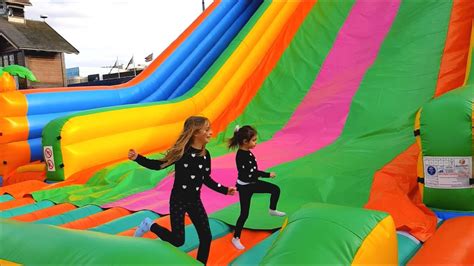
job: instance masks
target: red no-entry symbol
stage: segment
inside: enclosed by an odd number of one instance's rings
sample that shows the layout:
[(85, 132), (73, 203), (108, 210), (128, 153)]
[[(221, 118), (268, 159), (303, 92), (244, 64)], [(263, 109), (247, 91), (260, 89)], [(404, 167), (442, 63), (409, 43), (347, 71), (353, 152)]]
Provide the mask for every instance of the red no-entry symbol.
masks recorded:
[(44, 150), (45, 156), (47, 159), (52, 157), (53, 152), (52, 151), (50, 148), (47, 148)]
[(54, 164), (52, 160), (48, 160), (46, 161), (47, 163), (48, 170), (50, 170), (54, 169)]

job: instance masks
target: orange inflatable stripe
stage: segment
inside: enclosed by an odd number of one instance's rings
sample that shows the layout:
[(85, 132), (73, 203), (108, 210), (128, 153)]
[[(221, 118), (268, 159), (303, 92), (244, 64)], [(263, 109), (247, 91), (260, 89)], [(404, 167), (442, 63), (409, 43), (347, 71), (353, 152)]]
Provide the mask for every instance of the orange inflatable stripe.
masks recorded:
[(14, 184), (26, 181), (32, 180), (36, 180), (41, 182), (45, 180), (46, 178), (46, 174), (45, 170), (40, 172), (16, 172), (7, 177), (4, 181), (3, 185), (5, 186)]
[(85, 230), (94, 227), (98, 226), (116, 219), (130, 214), (131, 212), (123, 208), (115, 207), (102, 212), (91, 215), (78, 220), (67, 223), (61, 226), (66, 228), (75, 229)]
[[(161, 217), (155, 220), (154, 222), (170, 230), (171, 230), (170, 217), (168, 214), (167, 216)], [(133, 236), (133, 235), (135, 231), (136, 227), (135, 228), (127, 230), (116, 235), (127, 236)], [(157, 236), (152, 232), (148, 232), (144, 234), (143, 237), (153, 239), (157, 238)], [(185, 225), (188, 225), (192, 223), (190, 219), (186, 214), (185, 216)]]
[(3, 164), (3, 162), (0, 162), (0, 175), (7, 176), (13, 172), (18, 166), (23, 165), (29, 164), (31, 153), (29, 145), (27, 141), (18, 141), (20, 142), (15, 142), (0, 144), (0, 157), (3, 160), (8, 162), (8, 164)]
[(57, 215), (76, 209), (76, 208), (73, 204), (67, 203), (63, 203), (61, 204), (55, 205), (47, 208), (30, 213), (18, 216), (12, 217), (11, 219), (24, 222), (31, 222), (46, 218)]
[(22, 198), (23, 196), (35, 191), (39, 190), (48, 186), (46, 183), (36, 180), (30, 180), (22, 182), (0, 188), (0, 195), (7, 194), (9, 194), (15, 198)]
[(465, 216), (450, 219), (444, 222), (435, 234), (426, 242), (424, 244), (414, 257), (409, 261), (407, 265), (474, 265), (474, 216)]
[(21, 90), (25, 94), (36, 93), (49, 92), (53, 91), (55, 92), (66, 91), (85, 90), (110, 89), (115, 89), (122, 88), (135, 85), (147, 78), (152, 73), (167, 59), (170, 54), (174, 52), (179, 45), (185, 40), (216, 7), (221, 1), (219, 0), (213, 2), (182, 34), (174, 41), (144, 70), (138, 76), (131, 80), (126, 83), (118, 85), (112, 86), (97, 86), (79, 87), (69, 88), (65, 87), (57, 88), (32, 89), (26, 90)]
[(454, 0), (450, 20), (445, 47), (443, 53), (435, 96), (435, 98), (447, 92), (463, 85), (465, 77), (470, 44), (471, 30), (471, 26), (474, 15), (474, 1), (470, 0)]
[(24, 198), (16, 199), (9, 201), (1, 203), (0, 204), (0, 211), (3, 211), (14, 208), (19, 207), (26, 205), (35, 203), (34, 199), (30, 197), (26, 197)]
[(240, 96), (238, 100), (234, 101), (235, 106), (232, 108), (226, 108), (213, 123), (213, 130), (218, 133), (224, 130), (229, 122), (234, 120), (241, 114), (260, 88), (267, 77), (280, 59), (282, 54), (289, 45), (291, 41), (309, 12), (317, 1), (315, 0), (311, 1), (302, 1), (288, 20), (287, 23), (276, 38), (273, 44), (259, 64), (252, 75), (245, 82), (242, 87)]
[(380, 170), (376, 172), (373, 181), (370, 196), (365, 208), (387, 212), (394, 218), (396, 229), (408, 232), (422, 241), (426, 240), (435, 232), (436, 228), (437, 219), (434, 213), (423, 204), (421, 196), (419, 192), (417, 180), (417, 158), (419, 154), (419, 148), (415, 143)]
[[(232, 236), (233, 238), (233, 233), (229, 233), (223, 237), (212, 241), (211, 248), (207, 265), (227, 265), (244, 252), (245, 250), (241, 251), (236, 249), (231, 242)], [(268, 231), (256, 231), (252, 230), (244, 229), (241, 236), (243, 244), (247, 250), (259, 243), (266, 238), (272, 234)], [(197, 254), (197, 249), (187, 253), (196, 258)]]
[(0, 116), (0, 127), (1, 131), (0, 138), (0, 143), (7, 143), (14, 142), (18, 140), (24, 140), (28, 139), (29, 127), (28, 120), (26, 116), (20, 117), (6, 117)]

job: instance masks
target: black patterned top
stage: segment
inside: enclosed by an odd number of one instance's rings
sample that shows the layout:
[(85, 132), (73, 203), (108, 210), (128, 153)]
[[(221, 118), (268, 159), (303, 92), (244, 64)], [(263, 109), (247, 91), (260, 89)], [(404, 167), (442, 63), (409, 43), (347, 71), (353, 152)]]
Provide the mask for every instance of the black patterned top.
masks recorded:
[[(189, 147), (184, 153), (182, 158), (175, 162), (175, 177), (171, 195), (183, 199), (188, 199), (192, 200), (200, 198), (200, 192), (203, 184), (216, 191), (223, 194), (227, 194), (229, 188), (216, 182), (210, 177), (211, 169), (211, 157), (209, 152), (206, 148), (206, 156), (200, 156), (201, 151), (191, 147)], [(159, 170), (169, 167), (170, 166), (162, 167), (165, 161), (149, 159), (139, 154), (135, 161), (142, 166), (150, 169)]]
[(270, 177), (270, 173), (259, 170), (256, 159), (252, 152), (239, 149), (236, 154), (236, 164), (238, 171), (238, 180), (241, 181), (237, 183), (256, 183), (259, 177)]

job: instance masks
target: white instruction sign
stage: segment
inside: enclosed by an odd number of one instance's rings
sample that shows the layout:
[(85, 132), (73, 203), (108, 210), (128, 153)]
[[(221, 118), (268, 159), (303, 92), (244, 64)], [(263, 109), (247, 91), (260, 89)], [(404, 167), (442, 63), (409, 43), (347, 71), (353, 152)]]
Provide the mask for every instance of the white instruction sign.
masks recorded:
[(52, 146), (44, 146), (43, 149), (44, 156), (47, 170), (48, 171), (52, 172), (55, 171), (54, 157), (53, 148)]
[(469, 180), (472, 176), (472, 156), (460, 157), (445, 157), (425, 156), (423, 159), (425, 182), (425, 186), (431, 188), (447, 189), (470, 188)]

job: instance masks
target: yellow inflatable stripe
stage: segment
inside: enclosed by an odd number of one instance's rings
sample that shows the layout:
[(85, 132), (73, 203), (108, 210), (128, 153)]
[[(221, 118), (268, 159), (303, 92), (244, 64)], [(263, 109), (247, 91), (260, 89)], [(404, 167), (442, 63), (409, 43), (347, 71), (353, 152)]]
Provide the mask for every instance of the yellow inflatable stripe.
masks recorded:
[(9, 266), (19, 266), (23, 264), (19, 264), (4, 260), (0, 259), (0, 266), (8, 265)]
[(210, 118), (211, 122), (227, 108), (232, 108), (232, 102), (241, 92), (241, 86), (259, 63), (287, 21), (300, 3), (296, 1), (288, 2), (277, 1), (273, 2), (244, 40), (207, 86), (195, 96), (182, 102), (112, 111), (73, 118), (66, 123), (62, 132), (62, 149), (64, 164), (64, 174), (66, 178), (79, 171), (100, 164), (124, 158), (128, 149), (133, 147), (142, 153), (165, 149), (171, 145), (181, 131), (184, 120), (190, 115), (201, 114)]
[(377, 224), (370, 234), (366, 237), (356, 254), (352, 263), (352, 265), (365, 265), (369, 264), (378, 265), (398, 265), (398, 252), (396, 230), (394, 222), (391, 216), (388, 216)]

